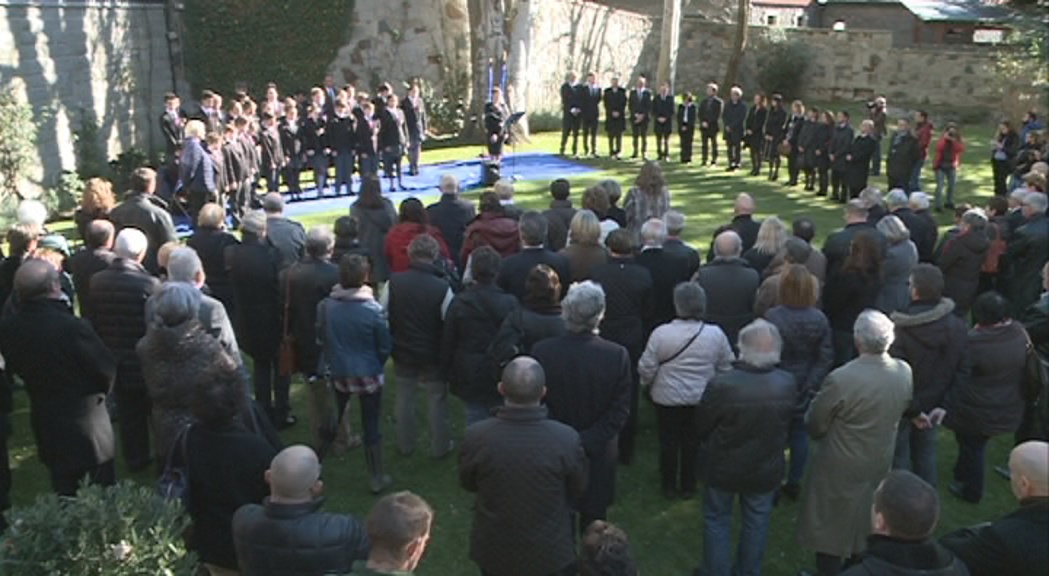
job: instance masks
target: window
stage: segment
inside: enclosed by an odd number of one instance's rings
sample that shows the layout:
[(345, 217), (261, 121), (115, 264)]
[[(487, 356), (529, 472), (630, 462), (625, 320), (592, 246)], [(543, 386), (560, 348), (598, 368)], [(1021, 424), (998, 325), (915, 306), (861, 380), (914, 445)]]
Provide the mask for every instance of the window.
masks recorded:
[(997, 44), (1003, 42), (1004, 38), (1004, 33), (1002, 30), (990, 29), (976, 29), (973, 34), (973, 42), (979, 44)]
[(766, 18), (767, 25), (770, 26), (776, 26), (777, 24), (777, 20), (778, 20), (776, 15), (768, 15)]
[(846, 24), (844, 20), (839, 20), (833, 23), (832, 29), (835, 31), (845, 31), (846, 29)]

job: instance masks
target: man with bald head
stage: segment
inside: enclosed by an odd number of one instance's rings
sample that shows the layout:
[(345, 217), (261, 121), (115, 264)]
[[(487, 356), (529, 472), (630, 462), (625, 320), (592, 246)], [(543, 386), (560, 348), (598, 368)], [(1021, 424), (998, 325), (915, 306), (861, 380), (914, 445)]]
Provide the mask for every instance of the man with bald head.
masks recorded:
[(109, 220), (95, 220), (89, 223), (84, 240), (84, 246), (69, 258), (69, 265), (81, 316), (90, 317), (90, 280), (92, 276), (108, 267), (115, 257), (112, 251), (115, 238), (115, 227)]
[[(734, 216), (731, 223), (718, 228), (713, 235), (715, 239), (726, 231), (734, 231), (740, 237), (742, 244), (741, 253), (747, 251), (755, 244), (760, 227), (761, 221), (753, 219), (753, 215), (756, 210), (756, 204), (752, 196), (746, 193), (740, 193), (734, 203)], [(712, 244), (707, 256), (708, 263), (716, 257), (716, 247)]]
[(995, 521), (960, 530), (942, 537), (941, 543), (956, 554), (967, 566), (972, 576), (1044, 576), (1049, 566), (1049, 459), (1049, 443), (1041, 441), (1027, 441), (1013, 449), (1009, 461), (1012, 490), (1020, 505), (1019, 509)]
[(540, 404), (546, 392), (544, 369), (535, 359), (523, 356), (513, 360), (504, 368), (498, 388), (505, 404), (495, 412), (495, 416), (467, 427), (459, 457), (459, 475), (461, 486), (477, 495), (469, 555), (485, 575), (520, 576), (574, 575), (576, 557), (570, 502), (583, 494), (587, 484), (587, 463), (578, 433), (569, 426), (547, 418), (547, 409)]
[(363, 523), (349, 515), (331, 514), (320, 511), (324, 502), (322, 496), (321, 466), (315, 451), (304, 445), (292, 445), (275, 455), (264, 477), (270, 488), (270, 496), (261, 504), (245, 504), (234, 514), (232, 528), (240, 573), (256, 576), (295, 574), (344, 574), (349, 572), (354, 562), (368, 559), (369, 543)]
[(0, 353), (6, 361), (6, 371), (23, 379), (30, 401), (30, 423), (40, 460), (48, 468), (53, 490), (60, 495), (74, 495), (80, 481), (86, 478), (93, 483), (109, 485), (115, 481), (113, 432), (104, 400), (116, 374), (116, 361), (88, 323), (73, 315), (61, 291), (58, 270), (44, 260), (27, 259), (16, 272), (13, 283), (21, 305), (14, 313), (0, 322)]
[(741, 256), (743, 249), (743, 241), (738, 233), (728, 229), (717, 236), (713, 245), (714, 258), (699, 269), (693, 280), (701, 285), (706, 292), (708, 300), (707, 308), (709, 321), (720, 326), (736, 350), (737, 338), (741, 328), (754, 319), (754, 306), (758, 289), (760, 285), (760, 275)]

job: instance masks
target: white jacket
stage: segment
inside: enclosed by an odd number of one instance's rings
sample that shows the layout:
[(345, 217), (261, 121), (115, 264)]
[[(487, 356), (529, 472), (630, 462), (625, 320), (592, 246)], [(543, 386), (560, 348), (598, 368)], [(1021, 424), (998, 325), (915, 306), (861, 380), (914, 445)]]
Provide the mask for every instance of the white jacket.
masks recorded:
[[(650, 337), (638, 367), (642, 386), (652, 386), (652, 399), (659, 406), (690, 406), (699, 404), (708, 383), (717, 372), (730, 371), (735, 358), (727, 338), (719, 326), (692, 320), (676, 319), (657, 328)], [(701, 328), (702, 332), (695, 340), (688, 344)], [(668, 360), (684, 348), (683, 352), (672, 360)]]

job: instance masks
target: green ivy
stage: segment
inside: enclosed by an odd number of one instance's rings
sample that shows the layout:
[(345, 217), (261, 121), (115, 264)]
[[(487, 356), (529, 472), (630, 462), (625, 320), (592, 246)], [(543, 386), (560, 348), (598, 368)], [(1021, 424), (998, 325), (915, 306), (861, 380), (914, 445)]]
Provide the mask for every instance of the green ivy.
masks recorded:
[(252, 94), (261, 95), (267, 82), (276, 82), (284, 95), (306, 90), (320, 83), (341, 46), (346, 42), (352, 14), (353, 0), (186, 0), (184, 15), (184, 42), (188, 77), (195, 90), (211, 89), (231, 96), (236, 86), (243, 83)]

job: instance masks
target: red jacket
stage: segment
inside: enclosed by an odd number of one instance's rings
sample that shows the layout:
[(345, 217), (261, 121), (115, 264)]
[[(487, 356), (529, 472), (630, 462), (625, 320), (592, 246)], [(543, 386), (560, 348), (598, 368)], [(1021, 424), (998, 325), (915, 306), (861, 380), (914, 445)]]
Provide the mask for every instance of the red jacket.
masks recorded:
[(408, 270), (410, 263), (408, 252), (408, 246), (415, 237), (423, 233), (428, 234), (436, 239), (440, 247), (441, 253), (445, 259), (451, 261), (449, 250), (439, 229), (432, 226), (424, 226), (411, 222), (396, 224), (387, 234), (384, 246), (384, 251), (390, 273), (396, 273)]
[(930, 145), (934, 128), (932, 122), (926, 121), (917, 127), (915, 135), (918, 141), (922, 161), (927, 160), (928, 149)]
[(941, 163), (956, 167), (960, 165), (960, 158), (965, 148), (964, 142), (959, 138), (954, 140), (951, 152), (951, 158), (944, 158), (948, 140), (945, 135), (939, 141), (936, 146), (936, 153), (934, 159), (933, 168), (935, 169), (942, 165)]
[(489, 212), (483, 212), (465, 229), (463, 246), (461, 250), (461, 262), (465, 264), (473, 251), (483, 246), (489, 246), (505, 258), (520, 251), (520, 238), (518, 225), (516, 221), (499, 213)]

